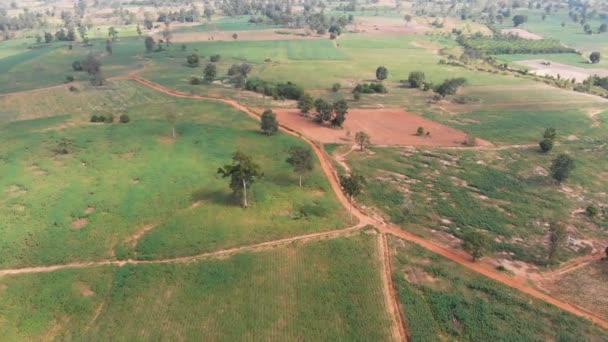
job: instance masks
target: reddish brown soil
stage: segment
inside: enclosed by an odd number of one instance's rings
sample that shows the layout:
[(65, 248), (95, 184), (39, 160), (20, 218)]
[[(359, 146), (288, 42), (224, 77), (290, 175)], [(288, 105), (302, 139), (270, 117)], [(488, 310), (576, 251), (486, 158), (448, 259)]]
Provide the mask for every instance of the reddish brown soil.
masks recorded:
[[(370, 135), (374, 145), (398, 145), (421, 146), (461, 146), (466, 137), (466, 133), (430, 120), (415, 114), (410, 113), (402, 109), (388, 108), (384, 109), (350, 109), (343, 129), (335, 129), (312, 122), (309, 118), (305, 117), (296, 109), (280, 109), (274, 110), (280, 123), (296, 131), (300, 132), (312, 140), (324, 143), (347, 143), (352, 140), (356, 132), (364, 131)], [(416, 136), (417, 127), (424, 127), (425, 131), (431, 131), (430, 136)], [(489, 142), (478, 139), (478, 145), (483, 146), (492, 146)], [(350, 138), (346, 135), (350, 130)]]

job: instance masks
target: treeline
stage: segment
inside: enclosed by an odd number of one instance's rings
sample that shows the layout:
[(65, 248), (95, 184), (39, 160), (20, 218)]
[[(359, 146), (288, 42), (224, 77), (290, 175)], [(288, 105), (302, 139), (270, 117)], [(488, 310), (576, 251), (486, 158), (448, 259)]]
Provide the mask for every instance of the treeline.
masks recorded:
[(37, 12), (30, 12), (27, 8), (23, 10), (23, 12), (16, 16), (9, 16), (7, 10), (3, 8), (0, 8), (0, 31), (4, 32), (21, 30), (24, 29), (34, 29), (43, 27), (48, 24), (45, 13)]
[(299, 100), (304, 94), (303, 88), (291, 82), (281, 83), (274, 83), (270, 82), (257, 78), (252, 78), (247, 80), (244, 88), (247, 90), (256, 92), (262, 94), (266, 96), (270, 96), (277, 100), (281, 99)]
[(516, 35), (508, 34), (496, 34), (493, 36), (484, 36), (480, 34), (476, 34), (471, 36), (458, 35), (457, 42), (467, 49), (489, 54), (537, 54), (560, 53), (576, 53), (576, 50), (563, 46), (559, 41), (550, 39), (530, 40), (522, 38)]

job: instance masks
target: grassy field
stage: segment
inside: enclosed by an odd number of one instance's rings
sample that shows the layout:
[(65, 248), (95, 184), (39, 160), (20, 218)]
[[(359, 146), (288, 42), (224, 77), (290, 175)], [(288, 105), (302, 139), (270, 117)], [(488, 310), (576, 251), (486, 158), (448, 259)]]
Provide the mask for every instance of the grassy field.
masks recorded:
[[(495, 238), (494, 247), (498, 258), (515, 259), (543, 265), (547, 262), (547, 222), (560, 222), (571, 228), (569, 235), (573, 241), (565, 246), (559, 258), (565, 260), (576, 255), (589, 253), (596, 246), (608, 242), (608, 217), (594, 219), (572, 213), (591, 204), (601, 207), (603, 202), (602, 194), (608, 190), (603, 180), (602, 171), (608, 166), (601, 156), (605, 151), (604, 145), (591, 136), (582, 143), (574, 143), (562, 140), (561, 145), (548, 155), (540, 154), (537, 147), (532, 148), (497, 151), (471, 151), (388, 148), (373, 148), (373, 154), (351, 153), (348, 157), (349, 164), (368, 179), (368, 185), (360, 200), (365, 206), (378, 208), (391, 221), (400, 225), (405, 229), (451, 244), (455, 243), (452, 236), (461, 237), (464, 232), (471, 229), (485, 230)], [(568, 152), (576, 159), (578, 166), (567, 186), (573, 189), (569, 194), (554, 184), (546, 174), (554, 157), (561, 152)]]
[(220, 260), (211, 260), (185, 264), (144, 265), (59, 271), (51, 273), (14, 276), (0, 279), (0, 309), (2, 313), (1, 333), (4, 341), (51, 339), (83, 341), (98, 340), (204, 340), (213, 341), (255, 340), (278, 340), (289, 341), (310, 340), (391, 341), (390, 319), (383, 304), (376, 236), (362, 234), (353, 237), (281, 247), (273, 250), (241, 254)]
[(46, 46), (33, 49), (28, 49), (29, 44), (25, 45), (15, 43), (19, 50), (9, 50), (11, 55), (0, 59), (0, 94), (38, 88), (62, 83), (66, 80), (66, 76), (71, 75), (77, 80), (89, 80), (88, 74), (81, 72), (74, 72), (72, 68), (72, 62), (83, 59), (90, 51), (99, 56), (102, 64), (102, 72), (105, 77), (112, 77), (142, 67), (140, 56), (144, 49), (143, 40), (136, 38), (123, 39), (114, 43), (112, 55), (106, 55), (105, 50), (105, 40), (92, 40), (93, 47), (87, 48), (78, 43), (73, 43), (71, 51), (68, 47), (68, 43), (56, 42)]
[(592, 326), (589, 322), (575, 316), (565, 313), (550, 305), (531, 299), (512, 289), (476, 274), (438, 255), (429, 252), (417, 246), (398, 239), (392, 239), (391, 243), (395, 260), (393, 264), (393, 275), (399, 296), (408, 324), (411, 341), (449, 340), (454, 341), (543, 341), (547, 340), (568, 341), (580, 340), (591, 341), (600, 341), (607, 335), (605, 330)]
[[(19, 111), (27, 113), (28, 108), (46, 108), (50, 112), (65, 116), (9, 123), (1, 126), (0, 163), (0, 189), (4, 194), (0, 207), (2, 268), (129, 256), (147, 258), (190, 254), (346, 226), (346, 213), (331, 194), (330, 187), (319, 167), (304, 181), (304, 189), (298, 189), (297, 178), (284, 160), (289, 146), (305, 144), (299, 140), (283, 133), (273, 137), (262, 136), (256, 121), (226, 105), (217, 103), (174, 99), (124, 81), (115, 84), (115, 89), (99, 95), (100, 89), (86, 89), (75, 96), (62, 89), (54, 90), (62, 101), (54, 101), (55, 107), (47, 108), (50, 96), (30, 97)], [(226, 181), (216, 175), (217, 168), (229, 163), (236, 148), (253, 155), (266, 175), (251, 191), (252, 208), (243, 211), (232, 198)], [(132, 121), (128, 124), (89, 124), (87, 114), (128, 113)], [(178, 112), (177, 141), (170, 138), (171, 127), (164, 118), (167, 112)], [(130, 236), (140, 234), (152, 226), (157, 227), (141, 237), (139, 245)], [(68, 149), (68, 155), (56, 152), (64, 148)], [(198, 200), (200, 206), (187, 209)]]

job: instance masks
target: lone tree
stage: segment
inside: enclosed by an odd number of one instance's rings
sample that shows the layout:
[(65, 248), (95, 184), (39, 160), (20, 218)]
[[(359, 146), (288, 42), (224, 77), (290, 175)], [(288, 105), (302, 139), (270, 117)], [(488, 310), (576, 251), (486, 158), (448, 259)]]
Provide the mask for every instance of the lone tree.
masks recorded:
[(275, 134), (278, 130), (279, 124), (276, 118), (276, 115), (272, 110), (268, 109), (263, 112), (263, 113), (261, 117), (261, 129), (263, 133), (269, 136)]
[(302, 95), (298, 101), (297, 108), (304, 114), (308, 114), (308, 112), (312, 109), (313, 109), (315, 101), (313, 97), (309, 94), (305, 93), (306, 94)]
[(388, 70), (387, 68), (383, 66), (379, 66), (376, 70), (376, 76), (377, 80), (382, 81), (388, 78)]
[(474, 262), (483, 256), (489, 251), (491, 246), (491, 242), (488, 236), (481, 232), (474, 230), (468, 230), (463, 236), (463, 240), (462, 247), (467, 253), (471, 254), (472, 258)]
[(302, 187), (302, 175), (313, 170), (313, 158), (311, 150), (308, 148), (297, 146), (293, 146), (288, 150), (289, 156), (285, 161), (292, 166), (294, 170), (294, 172), (298, 174), (299, 178), (299, 186)]
[(363, 151), (371, 142), (371, 138), (366, 132), (360, 131), (361, 132), (357, 132), (355, 136), (355, 140), (360, 147), (360, 151)]
[(176, 139), (176, 128), (177, 116), (175, 113), (171, 112), (166, 114), (166, 118), (167, 122), (171, 125), (172, 133), (172, 138)]
[(410, 72), (408, 79), (408, 80), (410, 87), (415, 88), (421, 88), (426, 81), (425, 73), (424, 72), (416, 71), (412, 71), (414, 72)]
[(212, 82), (215, 78), (217, 73), (217, 69), (215, 64), (209, 63), (207, 64), (206, 65), (203, 74), (203, 78), (208, 82)]
[(599, 63), (601, 59), (601, 55), (600, 52), (592, 52), (589, 58), (591, 62), (595, 64), (595, 63)]
[(230, 178), (230, 183), (229, 185), (235, 196), (242, 196), (242, 205), (244, 208), (248, 208), (247, 193), (247, 188), (252, 186), (251, 185), (258, 179), (264, 176), (260, 169), (259, 165), (252, 160), (251, 157), (239, 151), (236, 151), (233, 156), (231, 165), (226, 165), (223, 167), (218, 168), (217, 173), (221, 175), (224, 178)]
[(198, 67), (200, 62), (200, 58), (199, 58), (198, 54), (194, 53), (186, 57), (188, 66), (191, 67)]
[(112, 26), (113, 27), (109, 27), (108, 32), (108, 37), (110, 37), (114, 42), (118, 37), (118, 31)]
[(97, 57), (90, 52), (85, 59), (80, 63), (83, 70), (87, 72), (91, 76), (90, 80), (91, 84), (95, 86), (99, 86), (103, 85), (104, 81), (101, 70), (101, 63)]
[(553, 160), (550, 170), (552, 178), (556, 180), (560, 184), (568, 178), (575, 167), (575, 160), (566, 154), (560, 154), (557, 158)]
[(346, 176), (342, 175), (339, 178), (341, 186), (344, 192), (348, 197), (351, 201), (350, 212), (351, 220), (352, 222), (352, 199), (356, 196), (361, 193), (363, 186), (367, 183), (364, 177), (355, 173), (351, 174)]
[(153, 37), (149, 36), (145, 38), (145, 44), (146, 50), (148, 53), (154, 51), (156, 44), (156, 43)]
[(517, 27), (522, 24), (526, 22), (527, 22), (528, 18), (526, 15), (514, 15), (512, 21), (513, 19), (514, 26)]
[(565, 228), (561, 225), (556, 223), (551, 223), (550, 226), (549, 242), (549, 246), (548, 259), (549, 263), (555, 263), (558, 257), (560, 249), (564, 242), (566, 237), (566, 232)]

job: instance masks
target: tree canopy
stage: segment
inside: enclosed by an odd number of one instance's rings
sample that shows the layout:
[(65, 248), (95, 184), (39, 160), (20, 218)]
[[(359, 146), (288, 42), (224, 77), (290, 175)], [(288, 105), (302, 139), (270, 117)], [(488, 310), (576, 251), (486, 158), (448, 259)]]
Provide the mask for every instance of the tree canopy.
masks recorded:
[(229, 186), (235, 195), (242, 197), (242, 205), (245, 209), (248, 207), (247, 194), (247, 188), (251, 186), (255, 181), (263, 177), (263, 175), (258, 164), (253, 161), (251, 157), (240, 151), (236, 151), (233, 155), (232, 160), (232, 164), (218, 168), (217, 173), (221, 175), (224, 178), (230, 178)]

